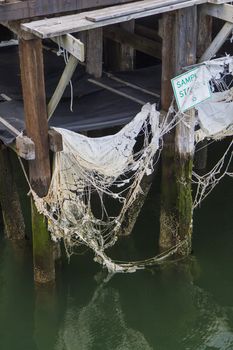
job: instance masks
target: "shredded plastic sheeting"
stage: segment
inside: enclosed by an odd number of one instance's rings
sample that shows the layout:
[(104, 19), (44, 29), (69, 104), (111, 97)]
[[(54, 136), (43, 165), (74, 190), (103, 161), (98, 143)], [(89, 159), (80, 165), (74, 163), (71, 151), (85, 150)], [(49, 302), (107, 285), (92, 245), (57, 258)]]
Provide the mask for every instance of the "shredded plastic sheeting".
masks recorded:
[(233, 135), (233, 90), (232, 88), (229, 90), (212, 94), (212, 98), (206, 102), (204, 102), (196, 107), (201, 128), (203, 133), (202, 137), (213, 138), (224, 138), (222, 137)]

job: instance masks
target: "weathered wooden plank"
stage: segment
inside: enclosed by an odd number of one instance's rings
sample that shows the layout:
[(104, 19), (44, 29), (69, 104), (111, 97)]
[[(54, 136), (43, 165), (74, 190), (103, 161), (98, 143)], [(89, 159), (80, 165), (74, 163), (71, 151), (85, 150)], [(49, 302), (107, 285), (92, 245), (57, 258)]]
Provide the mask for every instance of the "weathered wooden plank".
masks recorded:
[(162, 47), (161, 43), (156, 42), (150, 39), (145, 38), (136, 34), (128, 32), (125, 30), (119, 27), (115, 27), (111, 26), (113, 27), (107, 27), (104, 31), (104, 35), (108, 38), (120, 43), (125, 44), (132, 46), (135, 50), (137, 50), (146, 54), (157, 58), (161, 58), (161, 51)]
[(7, 2), (0, 4), (0, 21), (10, 21), (41, 16), (45, 16), (53, 14), (62, 13), (93, 8), (96, 8), (102, 6), (107, 6), (116, 4), (129, 2), (135, 0), (101, 0), (101, 2), (98, 0), (48, 0), (29, 0), (25, 1), (16, 1), (11, 3)]
[(226, 22), (220, 31), (216, 36), (210, 45), (207, 49), (203, 54), (200, 59), (201, 62), (208, 60), (210, 60), (215, 55), (225, 42), (229, 35), (232, 33), (233, 29), (233, 23)]
[(85, 54), (84, 45), (80, 40), (69, 34), (68, 34), (57, 37), (53, 37), (52, 40), (66, 50), (72, 55), (78, 59), (79, 61), (84, 62), (85, 58)]
[(208, 0), (208, 3), (219, 4), (229, 3), (231, 1), (227, 0)]
[(218, 18), (223, 20), (227, 22), (233, 23), (233, 6), (229, 4), (215, 5), (217, 4), (205, 4), (207, 5), (203, 5), (202, 10), (204, 14)]
[(16, 137), (15, 144), (15, 150), (19, 157), (20, 157), (26, 160), (34, 160), (35, 158), (35, 145), (33, 141), (29, 138), (26, 136), (25, 136), (20, 135)]
[(91, 14), (95, 13), (95, 11), (85, 12), (78, 14), (36, 21), (21, 25), (22, 29), (35, 35), (41, 38), (48, 38), (65, 34), (70, 33), (88, 30), (113, 24), (128, 21), (134, 19), (141, 18), (170, 11), (188, 7), (192, 6), (195, 4), (202, 4), (206, 2), (206, 0), (186, 0), (188, 1), (176, 3), (172, 5), (160, 7), (156, 7), (151, 10), (134, 13), (115, 18), (110, 18), (112, 19), (97, 22), (93, 22), (86, 19), (85, 17)]
[[(39, 197), (45, 196), (49, 189), (51, 174), (49, 154), (48, 135), (48, 129), (47, 112), (45, 90), (42, 46), (41, 39), (29, 40), (28, 41), (21, 39), (19, 43), (21, 76), (24, 102), (25, 121), (27, 134), (35, 143), (36, 159), (29, 162), (29, 176), (32, 189), (36, 192)], [(52, 282), (55, 278), (55, 269), (53, 257), (53, 247), (47, 227), (47, 222), (43, 215), (39, 214), (32, 203), (32, 220), (33, 242), (34, 278), (36, 282), (41, 283)]]
[(97, 29), (89, 30), (87, 33), (86, 54), (86, 72), (90, 74), (95, 76), (93, 77), (100, 78), (102, 75), (103, 52), (103, 32), (102, 28), (95, 28)]
[(87, 15), (86, 18), (87, 20), (95, 22), (108, 20), (119, 17), (130, 15), (133, 13), (145, 12), (153, 9), (162, 7), (175, 5), (179, 3), (185, 2), (187, 0), (145, 0), (143, 1), (135, 2), (131, 4), (122, 5), (114, 6), (114, 7), (97, 10)]
[(48, 114), (48, 118), (49, 120), (52, 116), (56, 108), (59, 103), (62, 96), (65, 90), (65, 89), (69, 83), (76, 68), (78, 64), (78, 59), (75, 57), (71, 55), (66, 65), (62, 75), (56, 88), (55, 91), (48, 104), (47, 112)]

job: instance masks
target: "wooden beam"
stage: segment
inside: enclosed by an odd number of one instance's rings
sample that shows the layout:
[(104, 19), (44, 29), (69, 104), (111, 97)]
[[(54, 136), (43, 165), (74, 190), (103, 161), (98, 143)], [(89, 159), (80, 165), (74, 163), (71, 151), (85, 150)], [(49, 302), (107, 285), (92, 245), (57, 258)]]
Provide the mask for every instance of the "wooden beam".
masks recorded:
[(135, 0), (101, 0), (101, 2), (97, 0), (88, 0), (82, 1), (72, 0), (66, 1), (68, 0), (36, 0), (32, 1), (28, 0), (26, 1), (15, 1), (11, 3), (7, 2), (0, 5), (0, 21), (9, 21), (35, 17), (40, 16), (55, 15), (53, 14), (62, 13), (99, 7), (129, 2)]
[[(186, 1), (184, 0), (146, 0), (142, 1), (138, 1), (131, 4), (120, 5), (109, 8), (104, 8), (88, 14), (86, 17), (86, 19), (93, 22), (97, 22), (104, 21), (124, 16), (133, 14), (146, 12), (152, 10), (156, 8), (162, 8), (165, 6), (170, 6), (170, 9), (172, 9), (172, 6), (176, 5), (179, 3), (183, 3)], [(195, 1), (191, 0), (192, 4), (193, 5)]]
[(102, 75), (103, 52), (103, 32), (102, 28), (95, 28), (97, 29), (89, 30), (87, 33), (86, 55), (86, 70), (88, 74), (94, 75), (95, 78), (100, 78)]
[(34, 160), (35, 158), (35, 145), (33, 141), (29, 138), (26, 136), (22, 136), (20, 135), (16, 137), (15, 143), (13, 147), (18, 156), (26, 160)]
[[(18, 38), (21, 38), (26, 40), (30, 40), (34, 38), (34, 35), (28, 32), (24, 31), (21, 27), (22, 22), (18, 21), (2, 21), (1, 24), (7, 28), (16, 35), (17, 35)], [(0, 14), (1, 12), (1, 6), (0, 8)]]
[(73, 56), (77, 58), (79, 61), (84, 62), (85, 60), (85, 56), (84, 45), (81, 41), (70, 34), (66, 34), (58, 37), (55, 37), (51, 38), (55, 43), (59, 45), (67, 51)]
[[(48, 127), (44, 75), (44, 71), (41, 39), (29, 40), (28, 41), (21, 39), (19, 43), (20, 61), (21, 75), (24, 103), (25, 120), (27, 135), (35, 142), (36, 159), (29, 162), (29, 176), (32, 189), (36, 192), (39, 197), (45, 196), (48, 191), (50, 183), (51, 175), (48, 140)], [(53, 247), (47, 227), (47, 222), (43, 215), (39, 214), (32, 203), (32, 220), (33, 242), (34, 278), (37, 283), (45, 283), (54, 281), (55, 277), (55, 271), (53, 255)]]
[(227, 22), (233, 23), (233, 6), (229, 4), (218, 5), (214, 4), (205, 4), (207, 5), (203, 5), (202, 10), (205, 15), (207, 15), (218, 18)]
[(133, 33), (131, 33), (119, 27), (115, 27), (111, 26), (104, 29), (104, 36), (105, 36), (110, 39), (120, 43), (122, 44), (126, 44), (132, 47), (136, 50), (144, 53), (151, 56), (162, 59), (161, 58), (161, 53), (162, 47), (161, 43), (156, 42), (150, 39), (145, 38)]
[(135, 33), (146, 38), (153, 40), (157, 42), (162, 42), (162, 40), (158, 32), (154, 29), (150, 28), (144, 25), (136, 24), (135, 25)]
[[(134, 19), (141, 18), (163, 13), (182, 8), (191, 7), (196, 4), (201, 4), (206, 2), (206, 0), (183, 0), (177, 1), (172, 5), (166, 5), (168, 1), (163, 1), (163, 6), (157, 6), (157, 2), (154, 0), (146, 0), (144, 1), (138, 1), (133, 3), (132, 12), (131, 14), (124, 14), (124, 5), (119, 6), (114, 6), (114, 12), (117, 7), (121, 13), (121, 16), (117, 17), (113, 17), (109, 16), (111, 18), (106, 20), (100, 21), (91, 21), (85, 18), (91, 16), (98, 16), (98, 10), (86, 12), (83, 12), (78, 14), (53, 18), (40, 20), (32, 22), (26, 24), (22, 24), (22, 29), (35, 35), (41, 38), (48, 38), (65, 34), (83, 31), (106, 26), (113, 24), (129, 21)], [(154, 8), (146, 11), (135, 11), (140, 4), (140, 7), (142, 3), (147, 3), (151, 6), (152, 3)], [(108, 9), (107, 8), (109, 15), (113, 7), (110, 7)], [(128, 13), (128, 7), (125, 12)]]
[(232, 32), (233, 30), (233, 23), (226, 22), (223, 26), (210, 45), (203, 54), (200, 59), (200, 63), (201, 62), (209, 60), (214, 57), (225, 42), (226, 40)]
[(51, 118), (56, 108), (59, 103), (62, 96), (66, 88), (69, 83), (76, 68), (78, 64), (78, 59), (75, 57), (71, 55), (61, 77), (53, 95), (50, 100), (47, 108), (48, 118), (49, 119)]

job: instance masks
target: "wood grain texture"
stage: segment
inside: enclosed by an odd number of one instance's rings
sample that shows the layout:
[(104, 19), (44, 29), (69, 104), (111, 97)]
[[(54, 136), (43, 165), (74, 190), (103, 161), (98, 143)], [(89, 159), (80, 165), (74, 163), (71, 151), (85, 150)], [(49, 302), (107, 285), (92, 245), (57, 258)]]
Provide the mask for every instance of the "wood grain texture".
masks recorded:
[(70, 12), (72, 11), (81, 10), (100, 7), (129, 2), (134, 0), (78, 0), (32, 0), (28, 0), (26, 1), (15, 1), (11, 3), (6, 3), (0, 4), (0, 22), (5, 21), (10, 21), (41, 16), (45, 16), (53, 14)]
[(30, 171), (30, 179), (32, 187), (41, 198), (46, 195), (49, 187), (51, 174), (50, 173), (49, 151), (48, 138), (48, 129), (47, 114), (45, 90), (44, 77), (44, 71), (41, 39), (36, 39), (27, 41), (23, 40), (19, 42), (21, 75), (24, 103), (25, 120), (27, 136), (31, 138), (35, 145), (36, 159), (29, 163)]
[[(44, 197), (47, 193), (49, 188), (51, 176), (50, 169), (48, 134), (48, 128), (47, 111), (44, 78), (44, 71), (42, 49), (42, 44), (40, 39), (28, 40), (28, 41), (21, 39), (19, 42), (20, 60), (21, 76), (24, 104), (25, 121), (27, 134), (33, 141), (35, 145), (36, 159), (29, 162), (29, 176), (32, 189), (36, 192), (39, 197)], [(38, 283), (48, 283), (54, 281), (55, 277), (55, 270), (53, 254), (53, 244), (48, 231), (46, 218), (41, 214), (39, 214), (32, 199), (32, 222), (33, 244), (34, 280)]]
[(161, 43), (152, 40), (133, 33), (131, 33), (119, 27), (107, 27), (104, 31), (104, 35), (108, 38), (113, 40), (119, 43), (130, 46), (136, 50), (144, 53), (151, 56), (161, 59), (161, 53), (162, 47)]
[(95, 28), (97, 29), (89, 30), (87, 33), (86, 54), (86, 72), (92, 75), (96, 78), (100, 78), (102, 75), (103, 52), (103, 32), (102, 28)]
[[(128, 14), (124, 14), (124, 10), (121, 8), (121, 16), (108, 19), (102, 21), (98, 21), (94, 22), (87, 19), (86, 16), (98, 15), (98, 10), (86, 12), (83, 12), (79, 14), (72, 15), (53, 18), (41, 20), (23, 24), (21, 26), (22, 29), (31, 33), (41, 38), (48, 38), (65, 34), (83, 31), (105, 26), (112, 24), (119, 23), (158, 14), (175, 10), (182, 8), (192, 7), (195, 4), (202, 4), (206, 2), (206, 0), (187, 0), (183, 1), (177, 1), (172, 5), (166, 5), (166, 1), (162, 7), (155, 6), (151, 9), (146, 11), (134, 11), (138, 3), (141, 3), (141, 1), (134, 2), (134, 8), (132, 8), (132, 13)], [(112, 7), (109, 7), (108, 10), (110, 12)], [(126, 5), (121, 5), (122, 7)], [(128, 8), (126, 12), (128, 13)]]

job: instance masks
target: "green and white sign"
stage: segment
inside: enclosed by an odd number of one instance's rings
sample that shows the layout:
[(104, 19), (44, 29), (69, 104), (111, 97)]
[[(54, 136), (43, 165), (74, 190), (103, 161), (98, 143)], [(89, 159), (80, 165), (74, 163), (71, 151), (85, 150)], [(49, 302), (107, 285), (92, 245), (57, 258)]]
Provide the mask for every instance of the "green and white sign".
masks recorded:
[(209, 81), (210, 79), (210, 75), (205, 65), (200, 66), (180, 75), (176, 77), (171, 80), (176, 100), (178, 107), (180, 111), (184, 112), (192, 108), (198, 104), (210, 98), (211, 97), (211, 93)]

